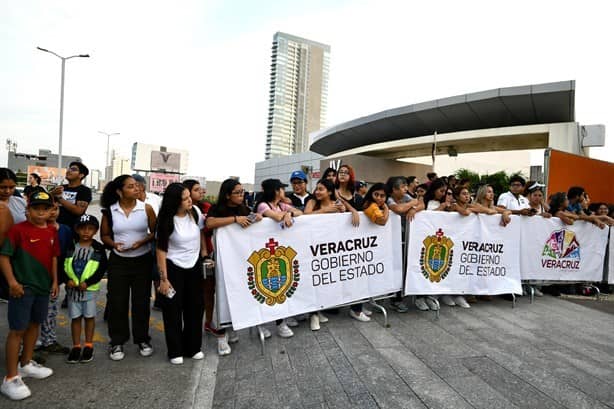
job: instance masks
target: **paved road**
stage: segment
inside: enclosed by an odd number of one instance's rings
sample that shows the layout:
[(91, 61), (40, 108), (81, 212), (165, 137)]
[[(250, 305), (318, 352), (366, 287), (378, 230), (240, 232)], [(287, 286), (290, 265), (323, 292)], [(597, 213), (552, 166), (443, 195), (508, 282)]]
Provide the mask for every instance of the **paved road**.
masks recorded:
[[(99, 318), (95, 360), (89, 364), (68, 365), (58, 356), (50, 356), (47, 364), (57, 372), (47, 380), (27, 380), (34, 396), (20, 404), (0, 398), (0, 407), (73, 408), (311, 408), (614, 408), (614, 315), (546, 295), (531, 306), (524, 298), (514, 310), (507, 301), (482, 302), (467, 310), (444, 307), (440, 319), (435, 321), (432, 314), (412, 310), (405, 314), (391, 313), (391, 328), (383, 329), (381, 314), (372, 323), (359, 323), (348, 318), (344, 309), (318, 332), (310, 332), (305, 322), (295, 330), (295, 338), (282, 339), (274, 335), (267, 343), (264, 357), (255, 337), (244, 331), (230, 356), (217, 359), (212, 338), (205, 338), (207, 359), (200, 362), (188, 361), (182, 366), (172, 366), (166, 361), (160, 313), (153, 312), (152, 331), (155, 354), (148, 358), (139, 357), (136, 347), (128, 347), (125, 361), (111, 362), (104, 351), (106, 327)], [(68, 343), (69, 329), (64, 309), (60, 317), (58, 334), (61, 342)], [(5, 334), (7, 322), (1, 321), (0, 333)], [(1, 304), (0, 314), (6, 315), (6, 304)], [(4, 360), (3, 344), (0, 348), (0, 362)]]

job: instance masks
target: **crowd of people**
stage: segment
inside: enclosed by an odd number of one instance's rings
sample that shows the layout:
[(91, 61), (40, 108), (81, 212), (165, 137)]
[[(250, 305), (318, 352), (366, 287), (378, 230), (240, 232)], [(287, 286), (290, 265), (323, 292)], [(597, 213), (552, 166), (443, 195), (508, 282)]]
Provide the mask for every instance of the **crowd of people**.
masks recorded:
[[(9, 331), (6, 343), (6, 373), (0, 391), (11, 399), (20, 400), (32, 394), (22, 377), (46, 378), (54, 372), (34, 359), (35, 349), (67, 355), (67, 363), (87, 363), (93, 360), (96, 305), (102, 277), (108, 278), (105, 315), (108, 326), (110, 360), (121, 361), (126, 355), (125, 344), (132, 340), (140, 356), (147, 357), (154, 353), (149, 332), (152, 286), (155, 290), (154, 307), (162, 310), (167, 356), (171, 364), (182, 365), (184, 358), (203, 359), (202, 343), (203, 331), (216, 337), (218, 355), (228, 355), (232, 351), (230, 344), (239, 340), (234, 330), (215, 327), (213, 316), (216, 277), (212, 237), (216, 229), (234, 224), (247, 228), (265, 218), (273, 219), (283, 228), (293, 228), (296, 218), (325, 213), (349, 213), (352, 226), (360, 225), (359, 212), (363, 212), (371, 224), (386, 225), (392, 212), (401, 216), (403, 232), (418, 212), (426, 210), (456, 212), (463, 216), (478, 213), (500, 216), (502, 227), (512, 222), (511, 215), (557, 217), (566, 225), (582, 219), (601, 228), (614, 224), (614, 207), (603, 203), (591, 203), (588, 193), (581, 187), (573, 186), (566, 192), (555, 192), (546, 199), (543, 184), (516, 176), (510, 177), (509, 190), (496, 198), (492, 185), (472, 186), (468, 180), (427, 174), (427, 180), (422, 184), (416, 176), (397, 176), (372, 184), (357, 180), (353, 168), (347, 164), (325, 170), (311, 192), (307, 191), (308, 177), (301, 169), (291, 173), (289, 180), (292, 190), (286, 193), (288, 185), (278, 179), (265, 179), (253, 206), (248, 206), (244, 188), (237, 179), (227, 179), (222, 183), (215, 205), (203, 201), (204, 190), (198, 181), (191, 179), (169, 185), (162, 197), (146, 192), (145, 179), (139, 174), (119, 176), (106, 185), (101, 197), (102, 217), (100, 221), (87, 210), (93, 194), (81, 183), (90, 171), (81, 162), (71, 162), (67, 168), (65, 184), (46, 191), (37, 175), (29, 175), (30, 183), (23, 199), (14, 193), (18, 179), (10, 169), (0, 167), (0, 268), (2, 272), (1, 295), (8, 300)], [(330, 319), (325, 315), (339, 313), (338, 308), (313, 312), (304, 317), (289, 317), (276, 321), (277, 336), (285, 338), (294, 336), (292, 329), (305, 317), (314, 332)], [(438, 297), (414, 296), (415, 307), (420, 311), (438, 310), (440, 303), (469, 309), (475, 297), (451, 294)], [(71, 324), (72, 345), (66, 348), (57, 342), (56, 329), (60, 284), (65, 285), (66, 301)], [(359, 302), (350, 307), (348, 315), (360, 322), (370, 322), (371, 311)], [(390, 298), (390, 307), (401, 313), (411, 309), (401, 292)], [(272, 333), (262, 325), (265, 338)]]

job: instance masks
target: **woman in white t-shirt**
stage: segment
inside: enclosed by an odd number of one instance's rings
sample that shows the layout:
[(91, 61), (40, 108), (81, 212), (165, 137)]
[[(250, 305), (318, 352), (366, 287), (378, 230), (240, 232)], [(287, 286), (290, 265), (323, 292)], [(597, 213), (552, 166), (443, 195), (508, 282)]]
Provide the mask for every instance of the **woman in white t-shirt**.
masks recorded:
[(166, 297), (161, 298), (165, 336), (169, 359), (172, 364), (182, 364), (184, 356), (203, 360), (204, 355), (201, 349), (202, 341), (202, 323), (204, 311), (202, 258), (207, 255), (202, 232), (204, 221), (192, 203), (190, 191), (180, 183), (172, 183), (167, 187), (160, 209), (156, 231), (157, 235), (156, 254), (160, 276), (159, 292)]

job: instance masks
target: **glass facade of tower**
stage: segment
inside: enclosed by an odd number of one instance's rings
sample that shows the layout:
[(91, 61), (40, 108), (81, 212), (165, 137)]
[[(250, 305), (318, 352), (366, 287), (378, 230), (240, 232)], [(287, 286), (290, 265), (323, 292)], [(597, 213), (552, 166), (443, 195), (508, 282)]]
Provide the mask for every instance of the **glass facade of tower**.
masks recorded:
[(279, 32), (274, 35), (272, 51), (269, 106), (265, 158), (268, 159), (308, 151), (309, 147), (309, 133), (325, 127), (330, 57), (330, 46), (287, 34)]

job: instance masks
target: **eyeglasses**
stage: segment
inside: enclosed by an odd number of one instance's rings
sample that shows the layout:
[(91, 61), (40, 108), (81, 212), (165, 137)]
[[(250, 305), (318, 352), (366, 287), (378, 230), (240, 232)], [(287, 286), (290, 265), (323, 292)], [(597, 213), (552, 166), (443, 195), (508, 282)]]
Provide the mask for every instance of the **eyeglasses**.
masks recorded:
[(453, 195), (453, 192), (446, 192), (446, 195)]
[(292, 186), (293, 185), (298, 185), (303, 184), (306, 182), (303, 180), (295, 180), (291, 181)]
[(519, 182), (515, 182), (511, 184), (510, 185), (510, 186), (515, 187), (522, 187), (523, 185)]
[(348, 175), (351, 174), (347, 171), (340, 171), (339, 170), (338, 175)]
[(67, 170), (72, 171), (78, 172), (80, 169), (78, 167), (74, 166), (70, 167), (68, 167)]
[(231, 194), (236, 195), (243, 195), (245, 192), (245, 190), (238, 190), (240, 191), (235, 191), (231, 192)]

